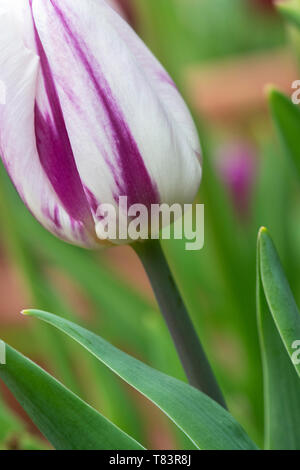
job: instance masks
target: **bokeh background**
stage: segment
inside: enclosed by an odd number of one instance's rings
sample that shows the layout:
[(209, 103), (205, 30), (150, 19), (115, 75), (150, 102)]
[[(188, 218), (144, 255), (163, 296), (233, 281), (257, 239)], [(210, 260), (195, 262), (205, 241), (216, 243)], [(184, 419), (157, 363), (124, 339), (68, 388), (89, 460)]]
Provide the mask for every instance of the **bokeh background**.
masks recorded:
[[(171, 74), (192, 110), (200, 132), (203, 150), (203, 180), (198, 198), (205, 206), (205, 248), (197, 253), (184, 251), (184, 240), (163, 241), (163, 246), (197, 329), (226, 397), (230, 410), (260, 446), (263, 438), (263, 404), (262, 375), (255, 313), (255, 260), (257, 230), (262, 225), (267, 226), (273, 236), (297, 299), (300, 295), (297, 267), (300, 261), (299, 224), (299, 194), (293, 172), (276, 137), (265, 97), (265, 87), (272, 83), (291, 96), (291, 83), (298, 78), (297, 59), (290, 46), (290, 31), (286, 29), (271, 0), (114, 0), (115, 6), (149, 46)], [(158, 310), (149, 284), (140, 262), (130, 247), (115, 248), (97, 253), (92, 253), (64, 244), (45, 231), (24, 208), (1, 165), (0, 178), (0, 337), (38, 363), (127, 432), (151, 449), (190, 448), (190, 444), (162, 413), (67, 338), (36, 321), (22, 318), (19, 312), (26, 307), (39, 307), (81, 323), (122, 349), (158, 369), (185, 380), (183, 372), (166, 328)], [(9, 392), (1, 384), (0, 417), (0, 447), (9, 449), (49, 447)]]

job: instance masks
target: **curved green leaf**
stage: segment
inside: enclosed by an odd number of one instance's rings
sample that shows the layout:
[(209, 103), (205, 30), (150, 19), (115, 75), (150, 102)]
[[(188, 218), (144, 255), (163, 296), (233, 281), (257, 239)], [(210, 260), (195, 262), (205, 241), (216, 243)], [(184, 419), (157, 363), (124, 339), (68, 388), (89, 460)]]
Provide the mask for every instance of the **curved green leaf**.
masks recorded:
[(6, 365), (0, 365), (0, 377), (11, 391), (40, 430), (56, 449), (63, 450), (111, 450), (115, 449), (130, 450), (144, 449), (141, 445), (114, 425), (94, 409), (66, 388), (55, 379), (34, 363), (7, 345), (6, 354)]
[(258, 327), (260, 335), (264, 374), (265, 394), (265, 447), (269, 449), (300, 449), (300, 365), (292, 361), (294, 351), (293, 347), (295, 340), (300, 340), (300, 317), (298, 309), (284, 273), (274, 245), (266, 229), (260, 229), (258, 240), (257, 298)]
[(271, 88), (269, 92), (269, 102), (272, 115), (278, 131), (278, 133), (286, 151), (290, 158), (293, 162), (300, 176), (300, 147), (299, 143), (300, 125), (300, 109), (292, 101), (291, 97), (287, 97), (276, 89)]
[(156, 404), (192, 441), (199, 449), (256, 449), (255, 445), (242, 428), (229, 413), (203, 393), (187, 384), (153, 369), (119, 350), (95, 334), (73, 323), (49, 313), (34, 310), (30, 310), (23, 313), (43, 320), (59, 329), (77, 341), (124, 380)]

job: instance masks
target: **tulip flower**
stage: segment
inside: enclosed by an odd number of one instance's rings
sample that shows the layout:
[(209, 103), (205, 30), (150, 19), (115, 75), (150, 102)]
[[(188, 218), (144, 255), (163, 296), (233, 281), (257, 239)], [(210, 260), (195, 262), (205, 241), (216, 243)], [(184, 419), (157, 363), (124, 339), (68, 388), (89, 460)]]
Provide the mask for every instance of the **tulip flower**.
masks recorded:
[(119, 196), (127, 196), (129, 206), (138, 203), (147, 206), (156, 203), (188, 203), (192, 201), (199, 187), (201, 172), (199, 160), (200, 148), (195, 127), (186, 105), (168, 74), (126, 22), (103, 0), (1, 0), (0, 33), (0, 79), (6, 84), (6, 104), (0, 107), (0, 152), (5, 166), (21, 197), (34, 216), (50, 231), (69, 242), (88, 247), (100, 245), (95, 228), (98, 221), (97, 210), (101, 204), (117, 205)]
[[(5, 166), (21, 197), (36, 218), (50, 231), (69, 242), (87, 247), (99, 246), (103, 242), (98, 230), (103, 215), (99, 209), (104, 205), (117, 206), (120, 199), (126, 197), (129, 207), (138, 204), (148, 207), (163, 203), (184, 205), (192, 202), (198, 189), (201, 177), (200, 148), (196, 130), (190, 114), (172, 79), (130, 27), (112, 7), (102, 0), (1, 0), (0, 13), (0, 78), (6, 86), (6, 104), (0, 107), (0, 152)], [(135, 247), (148, 273), (158, 300), (190, 382), (223, 404), (223, 398), (163, 255), (158, 240), (142, 243), (136, 242)], [(119, 239), (110, 239), (111, 243), (118, 243)], [(143, 222), (149, 224), (148, 217)]]

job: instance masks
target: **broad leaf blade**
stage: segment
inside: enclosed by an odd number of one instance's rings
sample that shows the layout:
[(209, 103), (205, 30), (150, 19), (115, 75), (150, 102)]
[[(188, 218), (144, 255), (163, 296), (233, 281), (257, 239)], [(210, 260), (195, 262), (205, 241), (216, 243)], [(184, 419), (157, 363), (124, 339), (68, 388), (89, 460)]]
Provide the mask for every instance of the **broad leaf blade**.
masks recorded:
[(192, 441), (199, 449), (256, 449), (255, 445), (240, 426), (228, 412), (208, 397), (196, 389), (174, 378), (157, 371), (117, 349), (98, 336), (66, 320), (49, 313), (33, 310), (23, 312), (45, 321), (59, 329), (77, 341), (122, 378), (157, 405)]
[(265, 447), (269, 449), (300, 449), (300, 387), (299, 366), (293, 364), (291, 358), (294, 351), (292, 345), (295, 338), (300, 338), (300, 316), (292, 294), (280, 263), (276, 250), (270, 237), (265, 229), (261, 229), (258, 241), (257, 303), (258, 323), (260, 336), (264, 373), (265, 395)]
[(7, 346), (6, 355), (6, 364), (0, 366), (0, 377), (5, 383), (41, 431), (57, 450), (88, 450), (121, 449), (125, 450), (142, 449), (143, 447), (57, 381), (42, 369), (13, 349)]
[(275, 89), (271, 89), (269, 92), (269, 102), (274, 121), (276, 125), (279, 135), (287, 153), (294, 164), (300, 177), (300, 147), (299, 143), (300, 125), (300, 109), (292, 102), (290, 98), (281, 93)]
[[(266, 229), (262, 228), (260, 232), (259, 243), (260, 270), (261, 278), (267, 302), (278, 331), (289, 355), (292, 357), (294, 350), (292, 346), (295, 340), (300, 340), (300, 314), (283, 269), (275, 247)], [(294, 368), (300, 378), (300, 364), (294, 364)]]

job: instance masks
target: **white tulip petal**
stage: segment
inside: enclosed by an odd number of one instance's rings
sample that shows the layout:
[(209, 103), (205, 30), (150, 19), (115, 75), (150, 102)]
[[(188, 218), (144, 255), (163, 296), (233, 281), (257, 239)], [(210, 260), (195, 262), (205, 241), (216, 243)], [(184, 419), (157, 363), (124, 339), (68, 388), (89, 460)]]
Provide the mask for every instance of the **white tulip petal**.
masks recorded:
[(36, 26), (55, 78), (66, 123), (79, 172), (84, 183), (99, 202), (114, 202), (119, 195), (127, 195), (131, 202), (190, 202), (194, 197), (200, 181), (201, 172), (198, 156), (200, 152), (197, 134), (188, 110), (172, 81), (163, 68), (122, 18), (102, 0), (91, 0), (39, 1), (33, 0), (33, 9)]
[(84, 245), (89, 244), (94, 244), (82, 221), (72, 218), (62, 205), (41, 165), (36, 146), (34, 119), (34, 107), (37, 79), (39, 72), (39, 59), (36, 54), (24, 47), (22, 36), (15, 18), (11, 16), (10, 11), (0, 13), (0, 79), (5, 84), (6, 92), (6, 102), (0, 106), (0, 152), (4, 163), (11, 178), (24, 202), (36, 218), (49, 230), (55, 234), (71, 242)]

